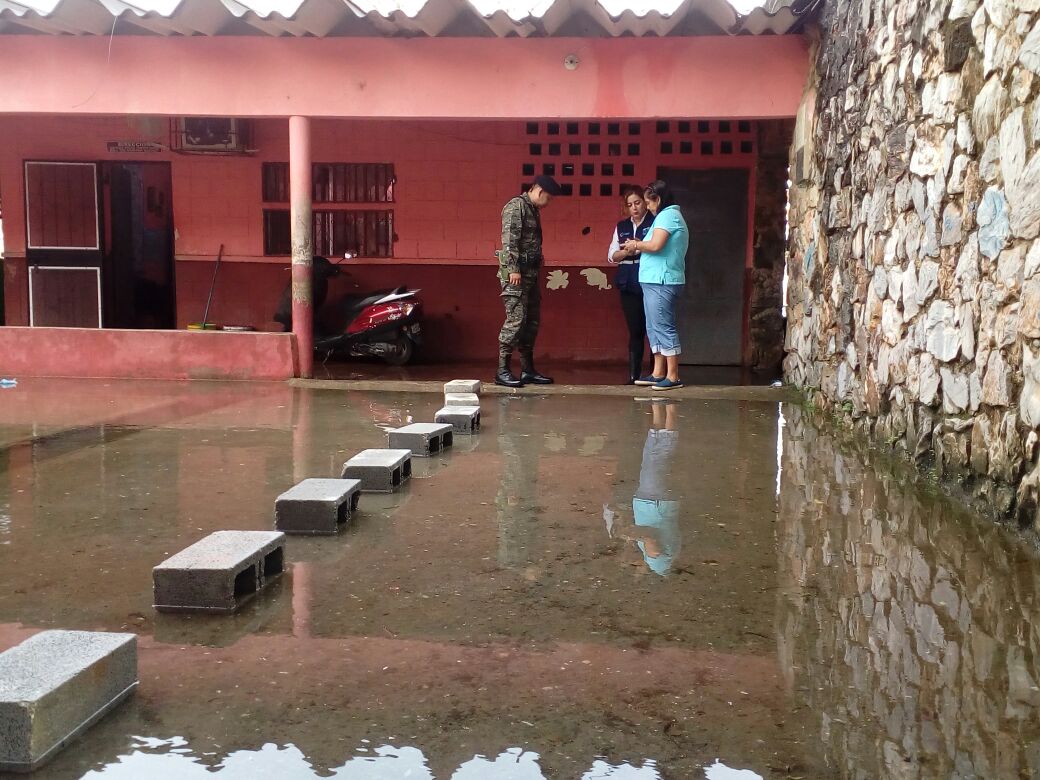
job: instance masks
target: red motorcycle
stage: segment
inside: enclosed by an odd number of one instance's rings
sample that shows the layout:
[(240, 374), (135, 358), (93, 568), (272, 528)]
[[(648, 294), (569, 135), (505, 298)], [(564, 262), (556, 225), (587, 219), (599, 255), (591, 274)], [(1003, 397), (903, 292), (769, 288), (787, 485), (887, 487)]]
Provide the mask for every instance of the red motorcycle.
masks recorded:
[[(315, 256), (313, 260), (314, 350), (325, 356), (377, 357), (394, 366), (405, 365), (412, 359), (415, 349), (421, 342), (423, 304), (417, 296), (418, 291), (402, 287), (347, 296), (326, 304), (330, 279), (343, 275), (343, 269), (323, 257)], [(274, 319), (282, 324), (285, 331), (292, 331), (291, 283), (283, 291)]]

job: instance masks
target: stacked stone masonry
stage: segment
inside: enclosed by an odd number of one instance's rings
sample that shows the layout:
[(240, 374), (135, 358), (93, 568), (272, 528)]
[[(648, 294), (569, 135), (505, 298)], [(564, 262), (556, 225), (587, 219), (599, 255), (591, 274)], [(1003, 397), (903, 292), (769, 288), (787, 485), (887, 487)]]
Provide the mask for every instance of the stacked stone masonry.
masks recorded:
[(1037, 523), (1037, 432), (1040, 422), (1040, 2), (1034, 0), (838, 0), (825, 5), (814, 47), (815, 66), (796, 124), (791, 153), (788, 319), (784, 376), (810, 393), (817, 403), (848, 416), (859, 430), (932, 468), (978, 504), (1031, 526)]
[(949, 502), (926, 495), (908, 469), (892, 468), (886, 456), (862, 447), (843, 447), (797, 407), (785, 407), (786, 424), (781, 461), (778, 537), (780, 555), (777, 626), (778, 655), (788, 688), (817, 719), (817, 734), (834, 777), (862, 780), (881, 778), (1020, 778), (1040, 776), (1040, 657), (1033, 651), (1040, 639), (1040, 573), (1029, 543)]

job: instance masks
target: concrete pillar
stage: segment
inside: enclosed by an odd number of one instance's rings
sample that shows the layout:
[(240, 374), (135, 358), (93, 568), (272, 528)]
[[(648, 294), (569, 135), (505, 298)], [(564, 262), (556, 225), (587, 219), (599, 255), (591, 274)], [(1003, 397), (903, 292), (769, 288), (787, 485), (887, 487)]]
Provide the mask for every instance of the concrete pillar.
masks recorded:
[(297, 339), (300, 361), (300, 376), (307, 379), (313, 377), (313, 266), (312, 171), (310, 121), (308, 117), (292, 116), (289, 120), (289, 160), (292, 269), (292, 313), (293, 331)]

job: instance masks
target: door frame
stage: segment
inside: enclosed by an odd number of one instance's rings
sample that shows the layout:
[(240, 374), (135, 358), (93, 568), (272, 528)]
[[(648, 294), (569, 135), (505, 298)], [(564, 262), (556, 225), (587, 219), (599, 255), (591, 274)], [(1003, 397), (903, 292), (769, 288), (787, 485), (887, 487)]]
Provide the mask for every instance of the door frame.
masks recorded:
[[(176, 228), (173, 191), (174, 183), (172, 160), (107, 159), (99, 162), (99, 190), (103, 208), (101, 227), (103, 238), (101, 255), (102, 283), (107, 294), (106, 306), (116, 307), (117, 303), (114, 288), (116, 284), (113, 253), (115, 244), (112, 231), (115, 212), (112, 200), (111, 176), (113, 168), (140, 166), (165, 166), (169, 183), (167, 204), (168, 222), (167, 229), (169, 246), (171, 315), (175, 330), (177, 313), (176, 257), (175, 234)], [(109, 309), (110, 317), (114, 316), (114, 310)]]
[(759, 158), (758, 141), (756, 137), (753, 160), (746, 164), (735, 163), (732, 159), (720, 159), (691, 165), (674, 164), (663, 165), (659, 163), (656, 172), (658, 179), (663, 170), (703, 171), (708, 170), (736, 170), (747, 171), (748, 177), (745, 254), (742, 291), (741, 342), (741, 369), (750, 366), (752, 355), (750, 339), (750, 325), (751, 297), (753, 282), (753, 272), (757, 178)]

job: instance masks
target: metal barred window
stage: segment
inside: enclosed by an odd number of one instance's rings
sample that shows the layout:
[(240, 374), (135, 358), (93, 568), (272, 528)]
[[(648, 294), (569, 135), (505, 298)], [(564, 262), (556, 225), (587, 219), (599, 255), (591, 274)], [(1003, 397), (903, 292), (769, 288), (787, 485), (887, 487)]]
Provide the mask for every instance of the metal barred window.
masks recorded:
[[(315, 163), (312, 167), (312, 198), (315, 203), (393, 203), (396, 178), (393, 163)], [(288, 163), (270, 162), (262, 164), (262, 182), (263, 200), (267, 203), (287, 203), (289, 199), (289, 180)]]
[[(392, 210), (316, 210), (313, 215), (313, 242), (315, 254), (337, 259), (347, 252), (359, 257), (373, 257), (388, 258), (393, 256), (394, 215)], [(291, 253), (290, 227), (289, 212), (285, 210), (264, 210), (264, 255), (287, 255)]]
[[(326, 209), (314, 210), (313, 237), (314, 253), (331, 257), (341, 257), (346, 251), (360, 257), (392, 257), (394, 236), (393, 211), (389, 209)], [(396, 179), (393, 163), (314, 163), (312, 169), (312, 199), (315, 204), (394, 204)], [(266, 255), (286, 255), (291, 253), (289, 211), (279, 208), (264, 210), (264, 251)], [(266, 204), (289, 203), (289, 163), (267, 162), (262, 165), (262, 197)]]

